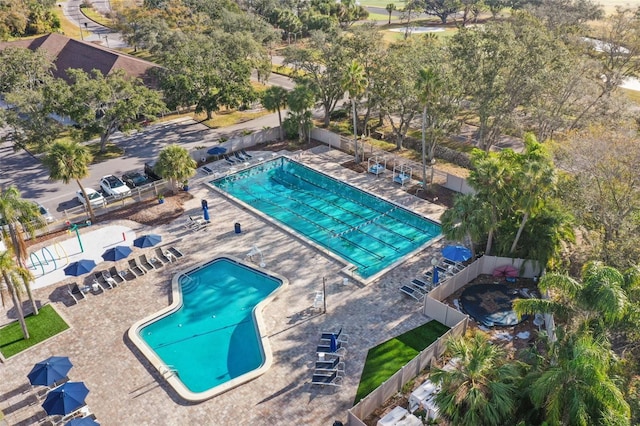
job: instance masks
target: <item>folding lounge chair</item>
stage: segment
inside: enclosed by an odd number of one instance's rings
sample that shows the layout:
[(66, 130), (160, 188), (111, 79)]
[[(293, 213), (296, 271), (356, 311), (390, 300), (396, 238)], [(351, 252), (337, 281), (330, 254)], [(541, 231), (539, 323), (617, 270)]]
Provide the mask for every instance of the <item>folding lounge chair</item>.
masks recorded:
[(102, 271), (99, 271), (94, 273), (94, 279), (93, 283), (98, 285), (98, 286), (104, 290), (106, 286), (107, 287), (112, 288), (115, 286), (110, 282), (107, 282), (103, 276)]
[(131, 271), (117, 271), (116, 267), (112, 266), (109, 270), (109, 272), (112, 277), (113, 278), (117, 280), (115, 277), (117, 276), (121, 278), (123, 281), (128, 281), (133, 280), (136, 278), (135, 274), (129, 273), (127, 273)]
[(337, 341), (342, 341), (346, 343), (347, 343), (348, 339), (348, 335), (342, 333), (343, 329), (342, 327), (338, 330), (337, 334), (336, 332), (322, 332), (321, 335), (320, 339), (323, 340), (331, 340), (331, 336), (334, 335)]
[(82, 290), (78, 285), (77, 283), (73, 283), (71, 284), (67, 284), (68, 289), (67, 290), (67, 291), (71, 297), (72, 297), (76, 304), (81, 300), (85, 299), (86, 297), (85, 293)]
[(243, 156), (247, 159), (251, 159), (252, 157), (253, 156), (249, 154), (243, 149), (240, 150), (240, 151)]
[(155, 251), (156, 255), (156, 258), (163, 262), (163, 263), (167, 264), (171, 262), (170, 258), (165, 255), (162, 249), (158, 247)]
[(210, 168), (206, 166), (202, 166), (201, 169), (206, 175), (210, 175), (214, 173), (214, 171)]
[(233, 153), (234, 157), (241, 162), (244, 162), (248, 160), (239, 153), (237, 151)]
[(432, 285), (428, 282), (423, 281), (419, 279), (415, 279), (411, 281), (411, 285), (424, 292), (428, 292), (432, 289)]
[(140, 265), (145, 269), (148, 271), (154, 270), (155, 268), (155, 266), (149, 262), (145, 254), (143, 254), (139, 256)]
[(342, 380), (344, 376), (338, 373), (338, 371), (333, 371), (332, 373), (327, 375), (323, 374), (313, 374), (311, 385), (319, 385), (342, 386)]
[(128, 263), (129, 265), (129, 269), (134, 275), (139, 276), (145, 275), (147, 271), (140, 265), (139, 265), (135, 259), (130, 259)]
[(149, 263), (155, 268), (153, 269), (158, 269), (164, 266), (164, 262), (163, 262), (151, 253), (150, 252), (150, 256), (148, 259)]
[(168, 251), (173, 257), (177, 259), (182, 257), (184, 256), (182, 252), (181, 252), (176, 248), (172, 246), (167, 248)]
[(113, 288), (119, 286), (117, 285), (121, 283), (125, 280), (117, 274), (115, 277), (111, 276), (110, 272), (107, 270), (103, 270), (101, 273), (104, 280), (107, 284)]
[(226, 154), (223, 155), (223, 156), (226, 162), (231, 165), (236, 165), (236, 161), (232, 159)]
[(331, 360), (317, 361), (315, 363), (315, 370), (314, 374), (320, 373), (320, 374), (328, 372), (339, 371), (344, 372), (344, 362), (340, 360), (340, 356), (335, 356)]
[(317, 348), (316, 352), (318, 353), (333, 354), (337, 354), (341, 352), (339, 351), (344, 351), (346, 354), (346, 347), (344, 346), (345, 342), (341, 341), (337, 341), (336, 348), (335, 352), (331, 350), (331, 346), (328, 344), (320, 344)]
[(421, 291), (413, 287), (407, 286), (409, 285), (402, 285), (404, 286), (400, 287), (400, 291), (419, 302), (423, 301), (425, 295), (426, 294)]

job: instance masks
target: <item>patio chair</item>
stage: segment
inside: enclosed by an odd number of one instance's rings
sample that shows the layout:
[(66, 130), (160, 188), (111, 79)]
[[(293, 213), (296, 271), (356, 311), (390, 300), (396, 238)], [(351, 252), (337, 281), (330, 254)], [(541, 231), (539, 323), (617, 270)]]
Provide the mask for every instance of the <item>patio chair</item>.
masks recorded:
[(99, 271), (94, 273), (94, 277), (93, 284), (97, 283), (98, 285), (104, 289), (105, 286), (108, 286), (109, 288), (113, 288), (112, 284), (107, 282), (103, 276), (102, 271)]
[(400, 287), (400, 291), (419, 302), (423, 302), (425, 295), (425, 293), (413, 287), (411, 287), (407, 285), (402, 285), (404, 286)]
[(249, 154), (243, 149), (240, 150), (240, 151), (243, 156), (247, 159), (251, 159), (252, 157), (253, 156)]
[(215, 172), (212, 169), (207, 166), (202, 166), (201, 169), (204, 174), (209, 175), (213, 174)]
[(139, 256), (140, 265), (145, 269), (148, 271), (150, 271), (156, 269), (154, 265), (150, 262), (148, 260), (145, 254), (143, 254)]
[[(116, 272), (115, 274), (112, 274), (110, 270), (105, 270), (103, 271), (102, 272), (103, 277), (108, 283), (111, 279), (112, 280), (114, 285), (116, 286), (125, 281), (125, 280), (121, 275)], [(115, 267), (111, 268), (115, 271)]]
[(233, 159), (230, 158), (229, 155), (225, 154), (223, 154), (223, 157), (228, 164), (232, 165), (236, 165), (237, 163), (237, 161)]
[(333, 354), (337, 354), (342, 352), (345, 353), (347, 351), (345, 346), (346, 342), (340, 341), (338, 340), (336, 343), (336, 348), (333, 352), (331, 349), (331, 345), (322, 343), (318, 346), (317, 347), (316, 352), (318, 353)]
[(121, 282), (134, 280), (136, 278), (135, 274), (129, 272), (132, 272), (128, 270), (124, 271), (118, 271), (115, 266), (112, 266), (109, 270), (110, 275), (115, 278), (116, 276), (120, 277), (123, 281)]
[(165, 255), (165, 254), (162, 249), (162, 248), (157, 247), (155, 250), (156, 258), (166, 264), (171, 263), (171, 259)]
[(176, 248), (172, 246), (169, 246), (167, 250), (173, 257), (177, 259), (182, 257), (184, 256), (182, 252), (181, 252)]
[(149, 263), (155, 268), (153, 269), (158, 269), (164, 266), (164, 262), (163, 262), (151, 253), (150, 254), (149, 252), (150, 256), (148, 259)]
[(249, 159), (247, 159), (243, 156), (237, 151), (233, 153), (234, 157), (242, 163), (247, 161)]
[(81, 300), (85, 299), (86, 295), (84, 291), (79, 287), (77, 283), (66, 284), (68, 288), (67, 291), (71, 297), (72, 297), (76, 304)]
[(348, 339), (348, 335), (343, 333), (343, 329), (341, 326), (340, 329), (336, 332), (322, 332), (321, 335), (320, 339), (323, 340), (331, 340), (331, 335), (335, 336), (336, 340), (342, 341), (346, 343), (347, 343)]
[(340, 386), (342, 385), (342, 381), (344, 377), (342, 374), (337, 371), (334, 371), (329, 374), (314, 374), (312, 378), (311, 385), (321, 385)]
[(128, 262), (129, 266), (129, 270), (135, 275), (139, 277), (140, 276), (144, 275), (147, 271), (142, 266), (137, 263), (136, 259), (130, 259)]
[(111, 275), (108, 270), (104, 270), (100, 272), (103, 282), (111, 288), (117, 287), (119, 283), (119, 282), (114, 279)]
[(344, 363), (338, 355), (329, 360), (320, 360), (315, 362), (315, 369), (314, 374), (330, 372), (337, 371), (344, 372)]
[(432, 286), (430, 282), (426, 282), (416, 278), (417, 279), (415, 279), (411, 281), (411, 285), (423, 292), (428, 293), (432, 288)]

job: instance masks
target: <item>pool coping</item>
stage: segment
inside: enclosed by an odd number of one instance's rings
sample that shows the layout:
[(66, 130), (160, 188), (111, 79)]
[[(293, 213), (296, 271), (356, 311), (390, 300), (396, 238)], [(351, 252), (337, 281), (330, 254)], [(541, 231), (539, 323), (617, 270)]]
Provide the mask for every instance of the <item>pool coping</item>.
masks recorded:
[[(273, 356), (268, 338), (262, 312), (265, 306), (281, 292), (284, 287), (289, 285), (289, 280), (280, 274), (261, 268), (230, 255), (216, 257), (212, 259), (189, 267), (175, 273), (172, 279), (171, 299), (172, 303), (168, 306), (134, 323), (127, 332), (128, 337), (135, 346), (149, 362), (176, 392), (183, 399), (190, 402), (200, 402), (212, 398), (258, 377), (266, 372), (273, 363)], [(139, 331), (147, 325), (167, 316), (181, 308), (183, 303), (180, 278), (185, 275), (219, 260), (228, 260), (263, 275), (279, 280), (283, 283), (253, 308), (252, 314), (264, 361), (261, 366), (229, 381), (202, 392), (194, 392), (189, 390), (177, 376), (176, 372), (166, 365), (156, 353), (139, 335)]]
[[(225, 198), (265, 220), (274, 226), (286, 232), (294, 237), (311, 246), (345, 266), (339, 271), (344, 275), (361, 283), (367, 285), (375, 281), (393, 269), (402, 264), (412, 257), (423, 251), (430, 246), (444, 238), (442, 232), (378, 272), (369, 277), (365, 278), (355, 273), (357, 266), (349, 262), (344, 258), (303, 235), (286, 225), (212, 184), (211, 182), (224, 179), (232, 174), (239, 173), (249, 168), (254, 167), (267, 162), (277, 160), (283, 158), (319, 173), (333, 180), (340, 180), (312, 166), (301, 162), (288, 155), (279, 154), (268, 159), (263, 160), (250, 166), (235, 170), (224, 175), (204, 182), (204, 185)], [(441, 223), (420, 213), (410, 209), (394, 201), (365, 189), (359, 187), (351, 183), (341, 181), (341, 183), (380, 199), (397, 207), (405, 210), (441, 227)]]

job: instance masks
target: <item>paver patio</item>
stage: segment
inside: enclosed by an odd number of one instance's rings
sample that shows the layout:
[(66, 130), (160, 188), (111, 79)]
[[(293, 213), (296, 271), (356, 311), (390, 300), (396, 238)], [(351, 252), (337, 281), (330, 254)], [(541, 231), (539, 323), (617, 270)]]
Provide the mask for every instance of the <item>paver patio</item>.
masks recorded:
[[(0, 409), (5, 413), (5, 424), (18, 425), (34, 424), (46, 417), (31, 391), (26, 375), (36, 362), (53, 355), (69, 356), (74, 365), (68, 376), (74, 381), (84, 381), (90, 390), (87, 403), (102, 425), (167, 425), (190, 424), (215, 425), (327, 425), (336, 420), (346, 421), (346, 410), (352, 406), (368, 348), (427, 322), (428, 318), (421, 314), (419, 304), (403, 295), (398, 288), (428, 268), (429, 262), (441, 245), (435, 244), (366, 287), (351, 280), (346, 286), (339, 272), (343, 265), (199, 184), (207, 178), (201, 176), (191, 182), (193, 198), (188, 204), (184, 217), (173, 223), (152, 228), (129, 221), (118, 221), (117, 225), (128, 226), (138, 234), (157, 233), (163, 236), (163, 241), (179, 247), (185, 255), (181, 260), (99, 295), (90, 295), (75, 306), (66, 291), (66, 285), (71, 279), (34, 291), (38, 299), (52, 304), (67, 321), (71, 329), (0, 364)], [(136, 321), (168, 305), (170, 281), (174, 274), (190, 265), (222, 255), (245, 258), (254, 243), (263, 251), (266, 268), (287, 277), (291, 283), (262, 312), (274, 357), (273, 365), (264, 375), (215, 398), (196, 404), (183, 402), (126, 338), (127, 329)], [(304, 153), (299, 160), (437, 220), (443, 209), (407, 194), (387, 179), (356, 173), (338, 165), (350, 158), (336, 150), (316, 149), (314, 153)], [(340, 389), (310, 386), (311, 370), (316, 357), (315, 350), (321, 331), (341, 327), (349, 334), (345, 382)], [(193, 233), (183, 228), (189, 214), (200, 214), (200, 199), (208, 199), (212, 225)], [(323, 277), (326, 281), (328, 313), (320, 314), (312, 309), (315, 291), (322, 289)], [(7, 305), (0, 322), (11, 316), (13, 309)], [(234, 222), (242, 223), (242, 234), (234, 233)], [(132, 257), (148, 251), (136, 248)], [(111, 266), (112, 262), (104, 262), (97, 269)]]

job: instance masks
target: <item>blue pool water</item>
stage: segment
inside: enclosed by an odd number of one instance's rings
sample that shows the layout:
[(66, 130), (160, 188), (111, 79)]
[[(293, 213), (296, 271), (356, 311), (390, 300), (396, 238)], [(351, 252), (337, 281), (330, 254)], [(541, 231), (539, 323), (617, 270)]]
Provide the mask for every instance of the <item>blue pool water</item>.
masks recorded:
[(263, 213), (273, 218), (357, 267), (355, 272), (365, 279), (373, 276), (441, 234), (441, 229), (438, 224), (399, 206), (330, 177), (284, 157), (281, 157), (211, 182), (215, 186)]
[(221, 257), (180, 277), (183, 303), (178, 310), (151, 323), (140, 329), (139, 335), (164, 363), (177, 371), (178, 378), (190, 391), (196, 393), (206, 391), (256, 369), (264, 364), (264, 353), (253, 314), (254, 307), (282, 285), (281, 280)]

